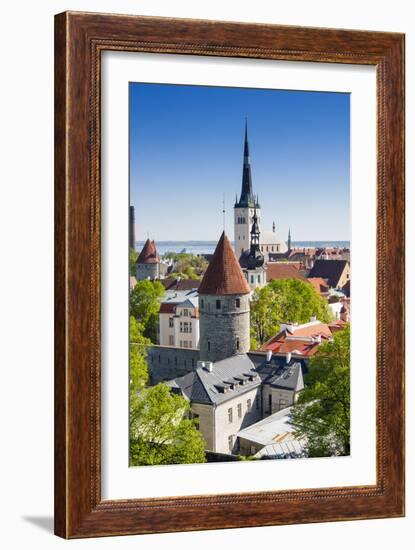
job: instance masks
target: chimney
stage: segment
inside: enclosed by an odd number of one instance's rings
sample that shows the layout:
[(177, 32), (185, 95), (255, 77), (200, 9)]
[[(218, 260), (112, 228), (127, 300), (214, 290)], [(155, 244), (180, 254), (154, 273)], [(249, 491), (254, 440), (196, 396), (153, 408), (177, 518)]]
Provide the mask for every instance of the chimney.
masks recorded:
[(205, 361), (205, 367), (208, 372), (213, 372), (213, 362), (211, 361)]
[(269, 363), (270, 363), (272, 356), (272, 350), (267, 350), (266, 360), (268, 364)]
[(291, 360), (291, 352), (287, 352), (286, 355), (286, 363), (289, 364)]

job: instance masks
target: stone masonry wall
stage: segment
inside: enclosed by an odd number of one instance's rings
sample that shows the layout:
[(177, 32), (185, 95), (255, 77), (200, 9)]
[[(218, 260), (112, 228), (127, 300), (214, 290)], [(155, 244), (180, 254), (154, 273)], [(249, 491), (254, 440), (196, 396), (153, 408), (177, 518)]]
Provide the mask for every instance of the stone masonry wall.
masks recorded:
[[(231, 295), (225, 296), (199, 295), (200, 333), (200, 356), (201, 360), (206, 360), (215, 362), (237, 354), (248, 352), (250, 347), (249, 312), (249, 295)], [(220, 300), (220, 309), (217, 309), (216, 304), (217, 300)], [(237, 307), (237, 300), (240, 299), (240, 307)]]

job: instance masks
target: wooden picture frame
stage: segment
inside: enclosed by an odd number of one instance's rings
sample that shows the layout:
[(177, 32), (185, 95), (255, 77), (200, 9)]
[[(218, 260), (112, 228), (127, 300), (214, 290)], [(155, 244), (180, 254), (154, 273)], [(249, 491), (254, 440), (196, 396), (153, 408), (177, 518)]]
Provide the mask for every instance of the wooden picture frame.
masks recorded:
[[(65, 538), (71, 538), (258, 526), (327, 521), (395, 517), (404, 515), (404, 34), (389, 33), (115, 15), (65, 12), (55, 17), (55, 534)], [(337, 487), (241, 494), (101, 501), (100, 398), (100, 57), (104, 50), (168, 53), (282, 60), (374, 65), (377, 72), (377, 417), (377, 480), (374, 486)]]

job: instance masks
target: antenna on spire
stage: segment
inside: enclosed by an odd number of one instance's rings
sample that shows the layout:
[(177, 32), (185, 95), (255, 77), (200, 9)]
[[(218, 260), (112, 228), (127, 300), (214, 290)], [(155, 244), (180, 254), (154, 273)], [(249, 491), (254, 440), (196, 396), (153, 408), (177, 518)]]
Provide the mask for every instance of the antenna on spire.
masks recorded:
[(223, 221), (223, 230), (225, 233), (225, 216), (226, 212), (225, 207), (225, 193), (223, 193), (222, 207)]

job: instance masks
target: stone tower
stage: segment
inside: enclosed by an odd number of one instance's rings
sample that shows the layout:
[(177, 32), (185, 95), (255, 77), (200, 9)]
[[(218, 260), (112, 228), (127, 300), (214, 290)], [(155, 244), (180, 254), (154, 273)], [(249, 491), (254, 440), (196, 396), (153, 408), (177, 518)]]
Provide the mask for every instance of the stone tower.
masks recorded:
[(239, 201), (237, 197), (234, 207), (234, 244), (236, 257), (239, 259), (242, 253), (250, 249), (250, 231), (253, 220), (254, 211), (256, 208), (257, 214), (257, 221), (259, 228), (261, 223), (260, 206), (258, 203), (258, 199), (254, 197), (252, 186), (252, 179), (249, 152), (248, 135), (247, 124), (246, 122), (245, 127), (244, 160), (243, 161), (242, 187)]
[(129, 210), (129, 247), (130, 249), (134, 250), (136, 249), (135, 228), (135, 213), (134, 206), (130, 205)]
[(148, 279), (152, 280), (160, 278), (160, 259), (156, 247), (154, 240), (151, 240), (148, 238), (145, 243), (143, 248), (140, 253), (136, 261), (136, 277), (137, 281)]
[(201, 361), (210, 361), (215, 362), (237, 354), (248, 353), (250, 346), (250, 307), (249, 300), (250, 290), (230, 243), (224, 232), (223, 232), (199, 288), (200, 357)]

